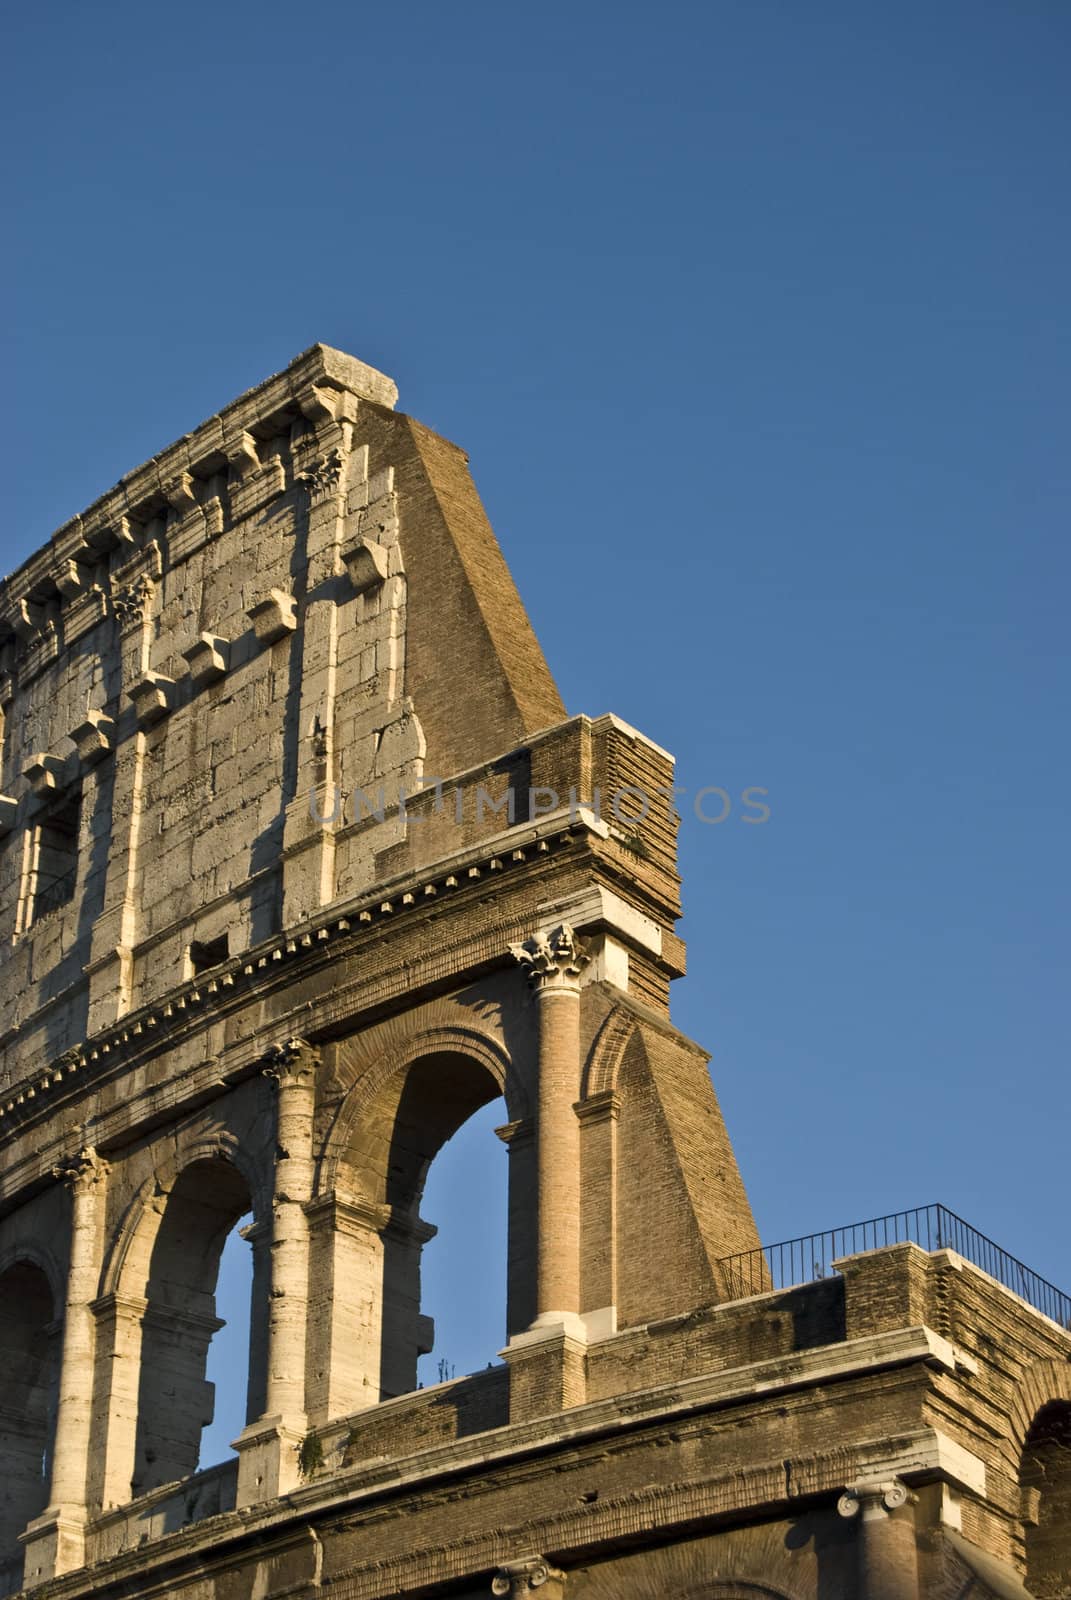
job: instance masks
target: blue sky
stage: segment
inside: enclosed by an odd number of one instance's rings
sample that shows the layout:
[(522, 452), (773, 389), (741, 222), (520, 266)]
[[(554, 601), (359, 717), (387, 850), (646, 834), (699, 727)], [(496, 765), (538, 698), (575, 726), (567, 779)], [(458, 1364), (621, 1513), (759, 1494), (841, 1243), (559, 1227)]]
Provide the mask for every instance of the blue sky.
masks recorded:
[[(404, 408), (462, 444), (570, 711), (615, 711), (677, 753), (681, 784), (768, 788), (771, 821), (703, 826), (683, 804), (682, 857), (691, 976), (676, 987), (675, 1020), (712, 1050), (715, 1082), (767, 1240), (939, 1198), (1053, 1280), (1071, 1281), (1067, 1228), (1068, 888), (1068, 177), (1071, 14), (1063, 3), (731, 3), (567, 6), (194, 4), (176, 8), (47, 4), (11, 15), (4, 87), (8, 204), (4, 566), (10, 566), (125, 471), (320, 338), (394, 375)], [(446, 1356), (460, 1371), (495, 1354), (494, 1320), (450, 1315), (473, 1273), (496, 1301), (501, 1147), (479, 1128), (424, 1208), (448, 1236), (466, 1206), (490, 1228), (486, 1253), (456, 1252), (434, 1291)]]

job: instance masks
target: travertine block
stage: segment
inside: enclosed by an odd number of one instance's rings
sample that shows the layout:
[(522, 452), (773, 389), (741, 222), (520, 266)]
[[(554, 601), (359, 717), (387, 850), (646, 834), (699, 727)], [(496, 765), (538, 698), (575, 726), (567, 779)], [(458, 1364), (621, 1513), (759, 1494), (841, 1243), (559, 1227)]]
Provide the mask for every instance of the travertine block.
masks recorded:
[(56, 790), (63, 775), (64, 765), (62, 760), (46, 752), (38, 752), (23, 768), (23, 774), (36, 797), (43, 799)]
[(165, 717), (174, 706), (174, 680), (149, 670), (127, 693), (134, 706), (138, 726), (145, 729), (153, 726)]
[(273, 587), (266, 597), (250, 607), (247, 613), (252, 622), (258, 643), (262, 646), (269, 645), (297, 629), (296, 602), (294, 596)]
[(182, 652), (190, 671), (190, 675), (195, 687), (199, 689), (224, 677), (228, 669), (230, 653), (230, 642), (225, 638), (209, 632), (202, 632), (195, 643)]
[(79, 759), (85, 766), (92, 766), (115, 750), (116, 722), (102, 711), (90, 711), (84, 721), (71, 731), (70, 737), (75, 745)]

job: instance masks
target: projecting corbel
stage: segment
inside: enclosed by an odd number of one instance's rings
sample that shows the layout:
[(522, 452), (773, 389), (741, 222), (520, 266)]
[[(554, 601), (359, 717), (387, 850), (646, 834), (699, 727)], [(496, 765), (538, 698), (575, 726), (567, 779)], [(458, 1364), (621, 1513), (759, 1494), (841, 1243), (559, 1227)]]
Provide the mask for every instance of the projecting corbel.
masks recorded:
[(153, 726), (173, 710), (174, 680), (149, 671), (126, 693), (134, 705), (136, 718), (139, 728), (144, 730)]
[(343, 560), (355, 594), (361, 594), (384, 582), (388, 574), (389, 552), (386, 547), (371, 539), (361, 537), (353, 547), (343, 553)]
[(187, 662), (193, 684), (199, 689), (221, 678), (226, 674), (229, 664), (230, 642), (224, 637), (203, 631), (194, 644), (181, 653)]
[(40, 752), (34, 754), (30, 761), (23, 769), (23, 775), (29, 784), (34, 794), (40, 799), (46, 799), (57, 789), (64, 770), (64, 764), (62, 760), (48, 753)]
[(70, 737), (75, 745), (79, 760), (86, 766), (92, 766), (114, 752), (115, 744), (116, 722), (101, 710), (92, 710), (87, 713), (87, 719), (70, 733)]
[(247, 611), (259, 644), (265, 647), (297, 629), (296, 599), (286, 592), (271, 588), (267, 597), (257, 603)]

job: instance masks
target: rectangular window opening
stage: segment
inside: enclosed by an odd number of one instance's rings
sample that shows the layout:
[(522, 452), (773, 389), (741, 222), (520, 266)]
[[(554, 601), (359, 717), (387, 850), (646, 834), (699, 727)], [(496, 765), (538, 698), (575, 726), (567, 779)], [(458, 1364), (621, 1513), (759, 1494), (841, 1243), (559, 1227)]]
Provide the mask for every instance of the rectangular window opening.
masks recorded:
[(193, 940), (189, 947), (189, 960), (190, 976), (195, 977), (227, 961), (229, 954), (229, 936), (225, 933), (212, 940)]
[(73, 900), (76, 886), (81, 809), (81, 795), (79, 791), (58, 799), (36, 825), (33, 872), (31, 926), (44, 916)]

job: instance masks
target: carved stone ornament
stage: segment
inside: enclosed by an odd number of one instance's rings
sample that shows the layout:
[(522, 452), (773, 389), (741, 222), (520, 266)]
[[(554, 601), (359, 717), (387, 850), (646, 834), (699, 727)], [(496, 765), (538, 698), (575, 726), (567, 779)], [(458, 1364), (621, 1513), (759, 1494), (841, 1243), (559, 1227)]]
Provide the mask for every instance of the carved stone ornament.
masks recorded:
[(864, 1504), (873, 1504), (891, 1512), (909, 1503), (914, 1497), (905, 1484), (897, 1478), (884, 1484), (852, 1488), (841, 1495), (836, 1505), (840, 1516), (849, 1520), (857, 1515)]
[(248, 610), (247, 614), (251, 620), (258, 643), (263, 647), (271, 644), (297, 628), (296, 601), (291, 594), (272, 588), (265, 599), (258, 602)]
[(313, 463), (305, 470), (298, 474), (298, 481), (308, 490), (313, 504), (318, 503), (336, 492), (340, 484), (343, 470), (343, 459), (338, 449), (333, 449), (323, 458)]
[(577, 983), (591, 956), (568, 923), (562, 923), (547, 933), (532, 935), (521, 944), (509, 946), (511, 953), (524, 969), (529, 980), (537, 989), (550, 984), (571, 985)]
[(84, 1146), (70, 1161), (52, 1168), (52, 1176), (73, 1188), (88, 1187), (98, 1183), (104, 1179), (108, 1170), (108, 1163), (100, 1158), (95, 1149), (89, 1146)]
[(271, 1047), (264, 1056), (263, 1075), (274, 1081), (277, 1087), (281, 1087), (284, 1082), (289, 1083), (305, 1080), (314, 1074), (320, 1053), (309, 1042), (294, 1036), (281, 1045)]
[(127, 691), (128, 698), (132, 701), (138, 726), (143, 730), (151, 727), (168, 715), (174, 705), (174, 679), (149, 671)]
[(126, 586), (114, 588), (112, 594), (112, 605), (121, 628), (125, 630), (144, 623), (148, 615), (155, 590), (152, 580), (143, 573)]
[(503, 1564), (494, 1575), (491, 1585), (491, 1593), (496, 1596), (518, 1596), (550, 1585), (548, 1595), (561, 1595), (566, 1574), (553, 1567), (541, 1556)]

